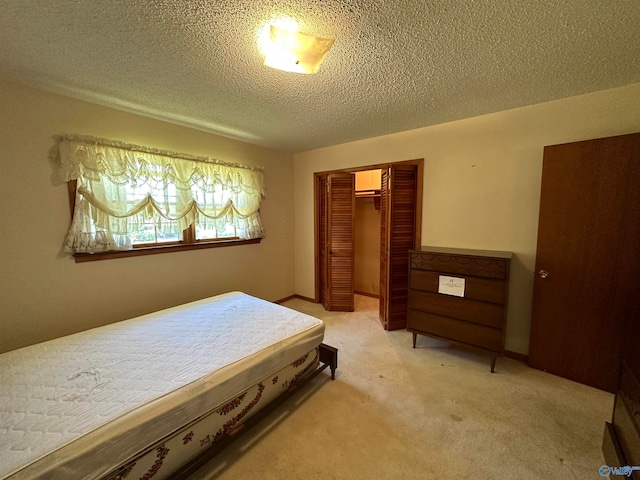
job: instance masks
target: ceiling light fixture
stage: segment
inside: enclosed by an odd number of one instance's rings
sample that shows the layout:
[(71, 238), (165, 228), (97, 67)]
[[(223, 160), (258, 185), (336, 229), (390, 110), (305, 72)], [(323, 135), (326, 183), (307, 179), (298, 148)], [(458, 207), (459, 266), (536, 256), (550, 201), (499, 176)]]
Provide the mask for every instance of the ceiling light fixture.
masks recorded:
[(317, 72), (326, 54), (334, 43), (334, 39), (321, 38), (298, 32), (296, 24), (290, 24), (285, 29), (272, 23), (268, 25), (268, 38), (265, 31), (261, 36), (260, 44), (265, 56), (264, 64), (270, 67), (295, 73), (312, 74)]

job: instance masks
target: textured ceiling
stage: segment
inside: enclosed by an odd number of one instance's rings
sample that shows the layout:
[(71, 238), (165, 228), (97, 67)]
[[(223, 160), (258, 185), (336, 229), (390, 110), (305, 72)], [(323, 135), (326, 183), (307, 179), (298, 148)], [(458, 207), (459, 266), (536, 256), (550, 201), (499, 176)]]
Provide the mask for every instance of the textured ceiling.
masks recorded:
[[(300, 151), (445, 122), (613, 87), (640, 82), (640, 0), (431, 0), (305, 0), (283, 1), (239, 0), (3, 0), (0, 9), (0, 74), (7, 79), (233, 137), (257, 144), (290, 151)], [(297, 18), (303, 32), (337, 39), (317, 75), (288, 74), (263, 66), (256, 40), (259, 29), (273, 17)]]

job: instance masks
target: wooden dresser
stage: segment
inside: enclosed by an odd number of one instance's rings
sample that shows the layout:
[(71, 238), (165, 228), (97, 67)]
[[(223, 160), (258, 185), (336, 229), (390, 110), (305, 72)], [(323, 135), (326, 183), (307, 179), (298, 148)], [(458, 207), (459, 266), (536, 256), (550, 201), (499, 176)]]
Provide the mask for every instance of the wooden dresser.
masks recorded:
[[(610, 473), (612, 478), (616, 475), (625, 476), (634, 480), (640, 480), (640, 382), (633, 370), (634, 366), (623, 360), (621, 365), (615, 397), (612, 422), (606, 422), (602, 448), (607, 464), (602, 467), (601, 474), (606, 477)], [(622, 469), (626, 466), (626, 471)]]
[(407, 329), (413, 333), (413, 345), (415, 349), (417, 334), (425, 335), (474, 350), (491, 356), (491, 371), (494, 372), (496, 357), (503, 354), (508, 291), (509, 270), (512, 254), (508, 252), (474, 250), (424, 246), (419, 249), (410, 251)]

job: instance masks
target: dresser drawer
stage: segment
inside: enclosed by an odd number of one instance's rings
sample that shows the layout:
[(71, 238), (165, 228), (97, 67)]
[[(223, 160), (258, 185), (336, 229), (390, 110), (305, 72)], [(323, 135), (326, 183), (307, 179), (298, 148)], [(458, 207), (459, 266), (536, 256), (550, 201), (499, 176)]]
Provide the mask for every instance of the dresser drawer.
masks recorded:
[(410, 253), (410, 265), (412, 269), (427, 270), (460, 275), (503, 280), (507, 278), (508, 260), (499, 258), (488, 258), (430, 253)]
[(486, 326), (424, 312), (414, 310), (410, 308), (408, 312), (408, 330), (427, 335), (432, 335), (495, 352), (502, 353), (503, 345), (503, 335), (501, 330)]
[[(505, 285), (504, 281), (484, 278), (469, 277), (465, 279), (465, 287), (464, 298), (500, 304), (505, 304)], [(410, 288), (427, 292), (438, 293), (438, 288), (440, 275), (450, 275), (447, 273), (420, 270), (410, 270)]]
[(426, 292), (412, 291), (408, 303), (408, 308), (447, 317), (451, 317), (496, 328), (502, 328), (504, 320), (504, 311), (501, 305), (494, 304), (467, 299), (458, 297)]
[[(621, 364), (618, 388), (616, 392), (616, 396), (613, 417), (613, 424), (619, 441), (625, 453), (627, 462), (632, 465), (640, 465), (640, 384), (635, 376), (624, 361)], [(640, 478), (640, 472), (636, 472)]]

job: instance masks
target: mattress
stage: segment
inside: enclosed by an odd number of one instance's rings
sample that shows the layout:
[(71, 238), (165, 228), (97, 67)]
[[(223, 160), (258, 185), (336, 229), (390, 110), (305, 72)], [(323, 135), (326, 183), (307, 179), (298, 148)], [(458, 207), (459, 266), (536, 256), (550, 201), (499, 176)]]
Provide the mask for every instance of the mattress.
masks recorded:
[(238, 292), (232, 292), (17, 350), (0, 356), (0, 479), (55, 478), (93, 479), (102, 476), (139, 451), (193, 420), (310, 351), (322, 341), (325, 327), (321, 320)]

